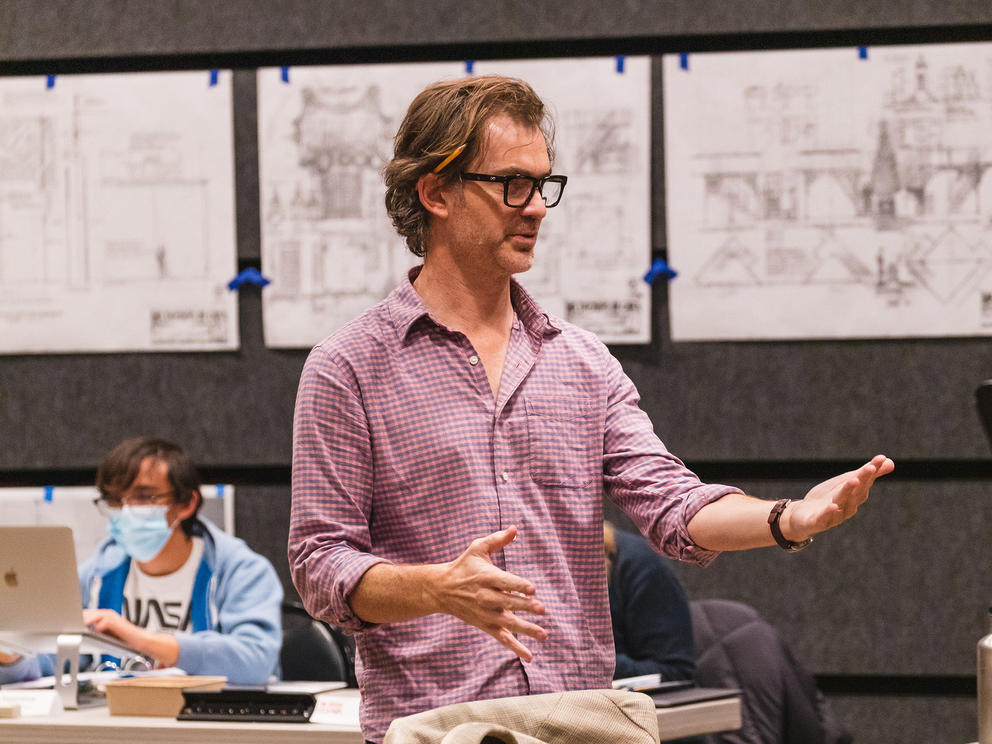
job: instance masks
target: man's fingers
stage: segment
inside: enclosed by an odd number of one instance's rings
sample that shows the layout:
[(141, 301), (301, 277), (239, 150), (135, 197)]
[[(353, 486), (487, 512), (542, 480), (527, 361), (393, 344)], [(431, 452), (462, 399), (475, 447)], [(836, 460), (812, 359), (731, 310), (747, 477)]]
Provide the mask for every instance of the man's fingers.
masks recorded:
[(842, 521), (853, 515), (861, 504), (867, 500), (871, 487), (878, 478), (891, 472), (894, 468), (894, 462), (890, 459), (883, 455), (876, 455), (873, 459), (851, 473), (841, 485), (832, 500), (832, 504), (837, 510)]
[(540, 601), (528, 596), (523, 596), (517, 593), (492, 590), (481, 591), (478, 597), (479, 605), (486, 609), (497, 611), (523, 612), (541, 615), (545, 614), (545, 607)]
[(515, 622), (511, 629), (513, 632), (523, 634), (538, 640), (542, 641), (547, 639), (548, 635), (547, 631), (543, 628), (533, 623), (514, 617)]
[(875, 455), (871, 460), (856, 471), (855, 475), (861, 483), (870, 487), (877, 478), (891, 473), (894, 469), (894, 462), (884, 455)]
[(895, 466), (893, 461), (882, 453), (874, 457), (871, 462), (876, 468), (877, 472), (876, 477), (888, 474), (893, 471)]
[(545, 607), (539, 602), (528, 598), (518, 597), (496, 592), (482, 597), (479, 602), (479, 607), (487, 613), (488, 617), (483, 616), (481, 622), (474, 623), (482, 627), (491, 624), (495, 627), (506, 627), (512, 632), (525, 634), (543, 641), (547, 636), (547, 632), (540, 626), (519, 617), (516, 613), (545, 614)]
[(834, 497), (833, 502), (840, 505), (853, 498), (857, 500), (859, 505), (867, 499), (869, 489), (879, 475), (879, 469), (874, 460), (862, 466), (848, 475), (841, 485)]
[(499, 643), (510, 650), (525, 662), (532, 662), (533, 655), (528, 649), (505, 628), (495, 628), (497, 629), (487, 630)]
[(548, 634), (546, 630), (532, 623), (520, 620), (511, 614), (507, 613), (507, 617), (502, 618), (500, 624), (482, 628), (503, 645), (524, 660), (530, 662), (533, 654), (516, 638), (515, 634), (526, 635), (540, 641), (546, 640)]
[(536, 588), (529, 580), (499, 569), (493, 569), (499, 573), (493, 576), (491, 587), (501, 593), (525, 599), (535, 594)]
[(482, 552), (487, 556), (492, 554), (498, 552), (511, 543), (516, 538), (517, 530), (516, 526), (511, 526), (505, 529), (474, 540), (469, 549)]
[[(473, 556), (481, 558), (491, 565), (490, 555), (501, 550), (515, 540), (517, 535), (517, 529), (514, 525), (506, 529), (477, 539), (471, 543), (463, 556), (469, 559)], [(497, 568), (493, 565), (491, 577), (487, 575), (487, 581), (493, 588), (503, 592), (533, 595), (536, 590), (533, 584), (528, 580)]]

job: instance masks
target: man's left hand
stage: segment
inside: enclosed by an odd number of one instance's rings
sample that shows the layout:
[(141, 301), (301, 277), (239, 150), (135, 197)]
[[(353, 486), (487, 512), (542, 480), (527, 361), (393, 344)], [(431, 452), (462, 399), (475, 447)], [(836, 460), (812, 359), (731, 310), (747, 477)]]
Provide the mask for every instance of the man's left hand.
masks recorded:
[(829, 479), (812, 488), (801, 501), (794, 501), (784, 513), (781, 524), (783, 535), (791, 541), (800, 542), (820, 532), (830, 529), (854, 515), (868, 497), (870, 489), (877, 478), (892, 472), (894, 468), (894, 461), (883, 455), (876, 455), (872, 460), (856, 470), (847, 472)]

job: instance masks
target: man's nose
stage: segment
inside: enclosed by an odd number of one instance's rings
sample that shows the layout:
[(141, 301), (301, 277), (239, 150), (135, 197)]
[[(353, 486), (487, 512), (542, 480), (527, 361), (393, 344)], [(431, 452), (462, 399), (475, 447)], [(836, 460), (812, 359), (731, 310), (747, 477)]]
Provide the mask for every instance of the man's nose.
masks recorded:
[(534, 218), (543, 219), (547, 212), (547, 207), (543, 197), (539, 191), (535, 189), (530, 199), (521, 209), (521, 213), (529, 217)]

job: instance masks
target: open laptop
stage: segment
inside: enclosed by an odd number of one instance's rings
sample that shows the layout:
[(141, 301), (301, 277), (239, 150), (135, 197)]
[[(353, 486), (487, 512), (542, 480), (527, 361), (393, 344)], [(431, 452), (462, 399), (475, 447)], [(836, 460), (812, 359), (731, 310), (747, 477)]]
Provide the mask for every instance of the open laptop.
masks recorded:
[(0, 648), (26, 653), (56, 653), (58, 636), (68, 634), (81, 636), (80, 653), (107, 653), (120, 657), (137, 656), (138, 652), (112, 636), (93, 632), (83, 623), (81, 595), (71, 528), (66, 526), (0, 526)]

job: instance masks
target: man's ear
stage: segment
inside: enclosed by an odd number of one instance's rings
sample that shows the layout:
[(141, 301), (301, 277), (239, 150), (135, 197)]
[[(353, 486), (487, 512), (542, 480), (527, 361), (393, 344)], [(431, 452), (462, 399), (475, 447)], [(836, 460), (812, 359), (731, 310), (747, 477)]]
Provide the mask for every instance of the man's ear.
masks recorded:
[(431, 172), (421, 176), (417, 183), (418, 194), (421, 203), (428, 212), (437, 217), (446, 218), (448, 214), (448, 195), (445, 191), (445, 186), (437, 174)]
[(184, 505), (182, 505), (178, 513), (178, 517), (179, 521), (183, 521), (194, 515), (202, 502), (202, 496), (199, 490), (192, 491), (191, 499)]

